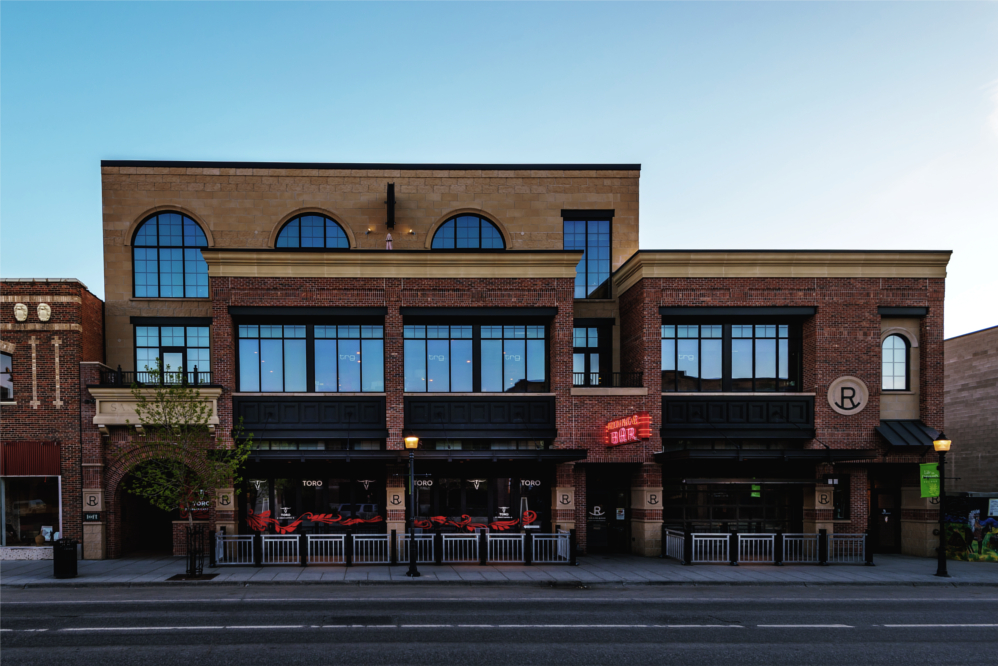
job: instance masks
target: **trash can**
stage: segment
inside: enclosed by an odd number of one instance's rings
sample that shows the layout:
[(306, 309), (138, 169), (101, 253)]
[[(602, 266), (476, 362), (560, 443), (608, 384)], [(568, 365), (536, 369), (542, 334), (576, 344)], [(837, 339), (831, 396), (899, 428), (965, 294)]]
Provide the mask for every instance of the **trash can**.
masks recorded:
[(77, 542), (72, 539), (64, 538), (53, 542), (54, 577), (58, 579), (72, 578), (77, 576)]

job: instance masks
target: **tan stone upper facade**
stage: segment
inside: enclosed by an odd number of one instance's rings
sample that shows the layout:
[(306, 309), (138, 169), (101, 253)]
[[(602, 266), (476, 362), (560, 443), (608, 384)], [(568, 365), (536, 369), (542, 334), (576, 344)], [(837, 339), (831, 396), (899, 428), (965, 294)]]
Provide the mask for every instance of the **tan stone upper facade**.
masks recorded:
[(102, 187), (108, 362), (129, 369), (133, 363), (130, 316), (210, 316), (209, 299), (133, 298), (131, 242), (139, 224), (155, 211), (172, 210), (188, 215), (203, 227), (210, 248), (272, 248), (282, 225), (296, 215), (313, 211), (330, 216), (344, 228), (352, 249), (385, 249), (387, 183), (395, 183), (395, 226), (392, 232), (394, 250), (428, 250), (435, 229), (451, 216), (463, 213), (479, 214), (493, 221), (502, 233), (508, 250), (563, 250), (563, 210), (614, 210), (611, 269), (619, 268), (638, 248), (639, 165), (350, 165), (103, 162)]

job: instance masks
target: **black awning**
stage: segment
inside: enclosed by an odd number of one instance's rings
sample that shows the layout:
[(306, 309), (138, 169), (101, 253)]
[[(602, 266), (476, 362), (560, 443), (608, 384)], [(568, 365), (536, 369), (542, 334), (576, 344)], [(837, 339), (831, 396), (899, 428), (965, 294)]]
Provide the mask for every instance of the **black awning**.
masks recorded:
[[(445, 450), (417, 450), (415, 454), (416, 462), (423, 461), (523, 461), (566, 462), (584, 460), (588, 454), (586, 449), (548, 449), (546, 450), (499, 450), (477, 451)], [(252, 450), (248, 458), (256, 462), (267, 460), (297, 460), (301, 461), (324, 460), (402, 462), (408, 460), (408, 450), (366, 450), (338, 451), (312, 450)]]
[(935, 438), (940, 432), (930, 428), (919, 420), (882, 420), (876, 429), (888, 442), (891, 446), (905, 448), (920, 447), (931, 447)]
[(684, 449), (655, 453), (655, 460), (659, 463), (686, 460), (728, 460), (751, 461), (772, 460), (788, 462), (792, 461), (817, 462), (837, 462), (873, 458), (880, 454), (874, 449), (718, 449)]

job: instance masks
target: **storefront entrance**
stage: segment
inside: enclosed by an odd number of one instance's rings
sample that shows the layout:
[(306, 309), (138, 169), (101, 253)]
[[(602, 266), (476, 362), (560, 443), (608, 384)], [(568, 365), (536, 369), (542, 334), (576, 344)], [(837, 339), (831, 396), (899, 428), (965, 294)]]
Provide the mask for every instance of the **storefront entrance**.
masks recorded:
[(587, 468), (587, 551), (593, 553), (630, 553), (630, 484), (631, 466), (617, 465), (601, 465)]

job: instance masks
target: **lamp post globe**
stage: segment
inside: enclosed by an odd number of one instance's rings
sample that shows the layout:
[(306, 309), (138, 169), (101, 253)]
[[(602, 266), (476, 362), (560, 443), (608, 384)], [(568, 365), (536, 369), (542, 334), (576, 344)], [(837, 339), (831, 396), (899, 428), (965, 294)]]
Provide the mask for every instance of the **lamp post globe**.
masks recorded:
[(933, 447), (939, 456), (938, 470), (939, 476), (939, 501), (938, 526), (939, 544), (937, 550), (937, 571), (935, 575), (939, 577), (950, 577), (947, 571), (945, 515), (944, 511), (945, 503), (945, 482), (946, 478), (945, 465), (946, 454), (950, 449), (952, 442), (946, 437), (944, 433), (940, 432), (933, 442)]

